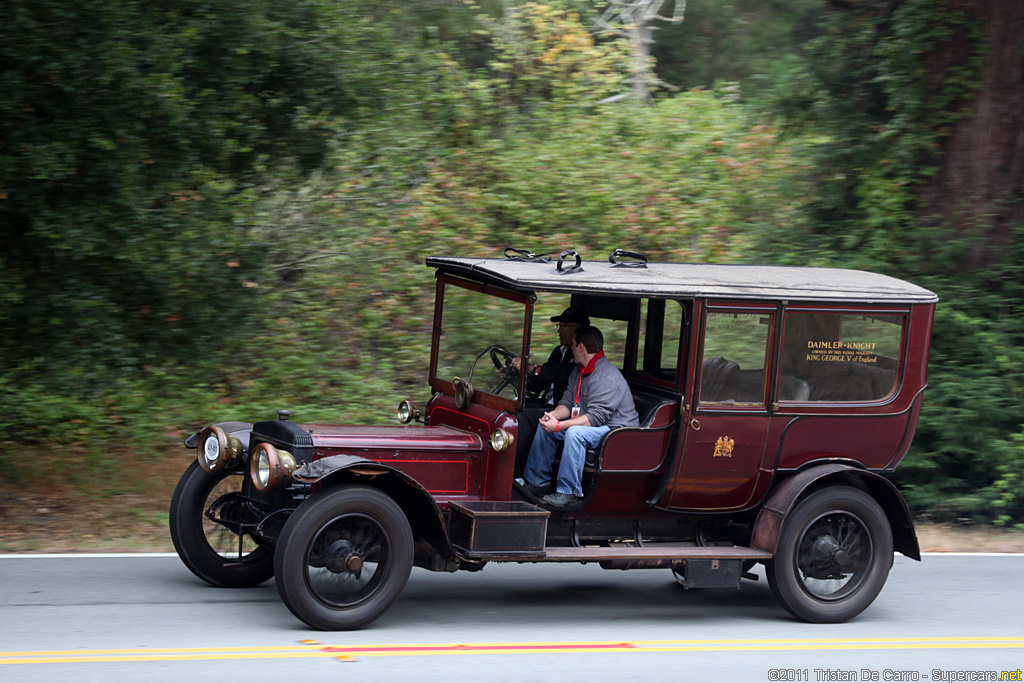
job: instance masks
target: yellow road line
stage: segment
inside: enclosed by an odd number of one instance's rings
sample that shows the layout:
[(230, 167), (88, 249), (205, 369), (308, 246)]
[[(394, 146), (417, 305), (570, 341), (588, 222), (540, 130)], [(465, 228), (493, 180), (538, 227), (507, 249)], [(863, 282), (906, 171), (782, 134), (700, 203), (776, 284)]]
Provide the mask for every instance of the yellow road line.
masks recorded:
[(1024, 648), (1024, 637), (923, 637), (916, 638), (777, 639), (729, 640), (663, 640), (620, 642), (527, 642), (392, 644), (342, 646), (317, 643), (288, 646), (225, 647), (73, 650), (0, 651), (0, 665), (25, 664), (169, 661), (249, 660), (296, 658), (336, 658), (344, 660), (369, 657), (486, 654), (543, 654), (637, 652), (792, 651), (842, 650), (1015, 649)]

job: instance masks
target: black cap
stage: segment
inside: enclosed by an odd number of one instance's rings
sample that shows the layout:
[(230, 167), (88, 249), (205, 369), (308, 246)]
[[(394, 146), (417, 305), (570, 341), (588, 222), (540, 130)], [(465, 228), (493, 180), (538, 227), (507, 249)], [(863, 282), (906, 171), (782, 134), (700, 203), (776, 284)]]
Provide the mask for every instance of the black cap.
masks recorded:
[(570, 307), (570, 308), (565, 309), (561, 315), (549, 318), (553, 322), (557, 322), (576, 323), (582, 326), (590, 326), (590, 320), (588, 316), (577, 310)]

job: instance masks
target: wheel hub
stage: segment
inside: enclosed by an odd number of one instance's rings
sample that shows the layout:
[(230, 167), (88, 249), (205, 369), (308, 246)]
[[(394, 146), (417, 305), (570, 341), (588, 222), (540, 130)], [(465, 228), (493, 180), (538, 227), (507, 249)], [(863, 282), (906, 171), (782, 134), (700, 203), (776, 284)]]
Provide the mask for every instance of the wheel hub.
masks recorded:
[(832, 561), (839, 569), (845, 571), (852, 561), (849, 554), (845, 548), (839, 547), (833, 552)]
[(817, 579), (829, 579), (840, 578), (842, 574), (848, 571), (852, 562), (852, 558), (846, 547), (838, 542), (832, 535), (826, 534), (816, 539), (811, 546), (808, 560), (803, 568), (808, 575)]
[(363, 568), (363, 558), (352, 543), (346, 539), (339, 539), (332, 543), (324, 554), (323, 567), (334, 573), (346, 573), (358, 576)]

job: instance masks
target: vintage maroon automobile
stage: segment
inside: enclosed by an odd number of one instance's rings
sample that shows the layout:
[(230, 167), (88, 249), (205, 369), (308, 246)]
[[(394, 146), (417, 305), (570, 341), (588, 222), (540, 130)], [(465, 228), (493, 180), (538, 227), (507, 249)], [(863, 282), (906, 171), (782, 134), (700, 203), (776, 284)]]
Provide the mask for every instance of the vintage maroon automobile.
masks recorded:
[[(910, 447), (922, 402), (936, 295), (884, 274), (826, 268), (650, 263), (641, 255), (618, 250), (606, 261), (584, 261), (573, 251), (548, 259), (508, 248), (504, 258), (433, 257), (426, 264), (436, 270), (436, 299), (429, 372), (430, 398), (420, 407), (405, 400), (399, 410), (402, 425), (376, 427), (297, 424), (286, 410), (270, 421), (210, 425), (185, 441), (199, 455), (180, 480), (170, 507), (170, 529), (177, 552), (190, 571), (214, 586), (254, 586), (274, 576), (286, 607), (310, 626), (327, 630), (361, 628), (398, 600), (414, 565), (434, 571), (480, 570), (488, 562), (594, 562), (607, 569), (670, 568), (685, 588), (735, 588), (761, 562), (774, 595), (792, 615), (811, 622), (847, 621), (870, 605), (886, 581), (895, 551), (919, 560), (919, 548), (910, 513), (901, 495), (882, 474), (894, 470)], [(556, 341), (548, 319), (569, 305), (586, 313), (605, 335), (606, 352), (626, 377), (640, 415), (641, 426), (612, 430), (587, 457), (583, 502), (567, 509), (551, 509), (515, 484), (517, 416), (531, 401), (524, 378), (510, 367), (515, 356), (545, 358)]]

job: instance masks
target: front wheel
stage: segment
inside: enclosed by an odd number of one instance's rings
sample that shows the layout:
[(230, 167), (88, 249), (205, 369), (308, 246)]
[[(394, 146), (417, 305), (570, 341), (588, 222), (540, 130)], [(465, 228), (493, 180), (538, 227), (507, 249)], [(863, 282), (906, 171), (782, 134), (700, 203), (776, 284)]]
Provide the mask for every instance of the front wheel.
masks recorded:
[(285, 604), (294, 615), (311, 627), (324, 630), (348, 630), (361, 628), (381, 615), (398, 599), (410, 575), (413, 558), (413, 535), (408, 521), (400, 507), (388, 496), (376, 489), (363, 486), (344, 486), (321, 494), (301, 505), (289, 518), (282, 531), (275, 556), (275, 573), (278, 590)]
[[(193, 461), (179, 481), (172, 497), (169, 514), (170, 535), (174, 546), (181, 560), (195, 575), (213, 585), (221, 587), (250, 587), (258, 585), (270, 578), (273, 572), (273, 559), (271, 550), (257, 544), (241, 525), (255, 520), (248, 519), (249, 511), (240, 494), (243, 481), (243, 474), (227, 472), (212, 476), (202, 470), (197, 461)], [(213, 518), (207, 515), (208, 510), (213, 510)]]
[(801, 502), (784, 522), (774, 558), (766, 564), (768, 581), (777, 599), (794, 616), (813, 623), (839, 623), (853, 618), (869, 606), (883, 587), (893, 560), (893, 545), (890, 525), (879, 504), (864, 491), (844, 486), (832, 486), (814, 492)]

